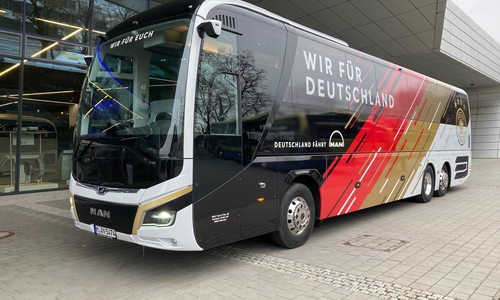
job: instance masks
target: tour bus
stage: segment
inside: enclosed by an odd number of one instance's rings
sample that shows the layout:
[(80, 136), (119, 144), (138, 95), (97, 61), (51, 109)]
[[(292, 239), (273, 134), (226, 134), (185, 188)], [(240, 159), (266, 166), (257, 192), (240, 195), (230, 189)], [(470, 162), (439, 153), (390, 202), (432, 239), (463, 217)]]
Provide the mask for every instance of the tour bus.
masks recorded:
[[(269, 233), (275, 243), (287, 248), (301, 247), (308, 239), (315, 225), (326, 219), (382, 204), (412, 197), (421, 202), (429, 202), (433, 196), (444, 196), (449, 188), (464, 183), (471, 174), (471, 128), (468, 96), (463, 90), (351, 48), (345, 42), (310, 29), (250, 4), (236, 0), (175, 0), (132, 17), (107, 32), (100, 40), (83, 87), (78, 115), (70, 190), (71, 212), (77, 227), (100, 236), (126, 241), (149, 247), (172, 250), (202, 250)], [(224, 140), (232, 154), (226, 158), (213, 152)], [(246, 146), (249, 136), (253, 140), (251, 147)]]

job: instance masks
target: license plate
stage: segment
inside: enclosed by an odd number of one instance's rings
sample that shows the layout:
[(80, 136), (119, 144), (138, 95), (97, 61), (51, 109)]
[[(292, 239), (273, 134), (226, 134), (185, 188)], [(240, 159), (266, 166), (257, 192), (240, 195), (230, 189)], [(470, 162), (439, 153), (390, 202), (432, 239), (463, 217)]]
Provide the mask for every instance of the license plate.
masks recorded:
[(108, 238), (115, 239), (117, 238), (116, 233), (117, 232), (113, 229), (102, 227), (103, 226), (94, 225), (94, 233), (100, 236), (106, 237)]

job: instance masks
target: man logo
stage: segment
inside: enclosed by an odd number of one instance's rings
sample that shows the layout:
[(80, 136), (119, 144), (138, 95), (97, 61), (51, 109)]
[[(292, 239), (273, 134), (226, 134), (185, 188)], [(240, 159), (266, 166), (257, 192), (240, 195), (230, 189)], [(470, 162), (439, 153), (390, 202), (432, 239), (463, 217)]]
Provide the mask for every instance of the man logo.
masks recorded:
[[(343, 148), (344, 146), (344, 138), (340, 131), (336, 130), (330, 135), (329, 143), (329, 147), (334, 148)], [(340, 137), (341, 141), (342, 142), (336, 141), (333, 140), (335, 139), (339, 139)]]
[(90, 208), (90, 215), (92, 215), (96, 216), (110, 219), (111, 218), (110, 211), (106, 210), (99, 209), (91, 207)]
[(100, 195), (104, 195), (108, 192), (107, 188), (103, 187), (98, 187), (95, 189), (97, 194)]

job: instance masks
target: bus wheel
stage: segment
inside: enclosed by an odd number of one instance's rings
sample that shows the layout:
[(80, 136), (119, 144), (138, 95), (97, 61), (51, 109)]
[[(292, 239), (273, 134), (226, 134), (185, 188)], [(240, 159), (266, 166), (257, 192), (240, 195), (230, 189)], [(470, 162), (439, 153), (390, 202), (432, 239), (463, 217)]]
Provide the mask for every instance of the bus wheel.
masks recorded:
[(313, 197), (309, 189), (304, 184), (294, 183), (287, 191), (282, 200), (279, 215), (279, 230), (271, 234), (273, 241), (279, 245), (286, 248), (296, 248), (306, 243), (313, 229), (315, 212)]
[(420, 202), (425, 203), (429, 202), (432, 198), (434, 190), (434, 175), (433, 168), (429, 165), (428, 164), (423, 174), (422, 181), (421, 194), (417, 196), (417, 200)]
[(439, 189), (433, 194), (436, 196), (441, 197), (445, 195), (449, 188), (449, 170), (447, 165), (445, 164), (444, 164), (441, 170), (440, 174), (440, 178)]

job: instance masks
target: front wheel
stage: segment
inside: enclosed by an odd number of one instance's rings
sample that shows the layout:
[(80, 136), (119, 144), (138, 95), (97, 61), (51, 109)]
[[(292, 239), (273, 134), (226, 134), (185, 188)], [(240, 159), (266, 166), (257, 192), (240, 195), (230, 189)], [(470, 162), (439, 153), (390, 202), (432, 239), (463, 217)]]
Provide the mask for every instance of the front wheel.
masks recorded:
[(417, 196), (416, 197), (419, 202), (425, 203), (429, 202), (432, 198), (434, 191), (434, 173), (433, 168), (429, 165), (427, 165), (422, 178), (421, 194)]
[(445, 163), (442, 167), (440, 174), (439, 188), (434, 194), (435, 196), (442, 197), (445, 195), (449, 188), (449, 182), (450, 174), (448, 166)]
[(272, 233), (271, 236), (274, 242), (283, 247), (288, 248), (295, 248), (303, 245), (308, 239), (312, 231), (314, 223), (315, 209), (313, 198), (310, 190), (304, 185), (299, 183), (294, 183), (286, 192), (282, 200), (279, 213), (279, 226), (278, 231)]

